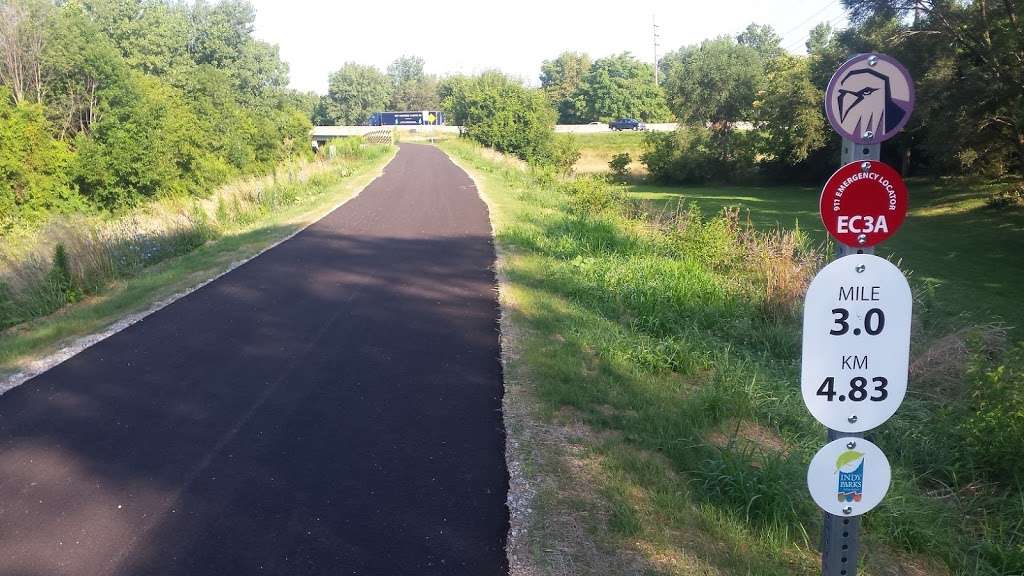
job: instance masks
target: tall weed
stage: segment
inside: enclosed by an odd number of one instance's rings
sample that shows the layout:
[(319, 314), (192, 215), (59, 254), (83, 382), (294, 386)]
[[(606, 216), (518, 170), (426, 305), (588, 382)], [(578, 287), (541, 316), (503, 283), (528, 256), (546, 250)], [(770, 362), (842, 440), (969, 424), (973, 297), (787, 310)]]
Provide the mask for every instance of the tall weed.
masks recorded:
[(101, 292), (113, 281), (138, 274), (147, 267), (190, 252), (221, 236), (251, 227), (281, 209), (318, 196), (351, 174), (350, 161), (378, 158), (386, 152), (386, 147), (342, 145), (342, 152), (332, 161), (316, 161), (285, 164), (269, 176), (248, 178), (222, 187), (205, 199), (176, 196), (164, 198), (118, 216), (70, 215), (53, 219), (33, 235), (15, 241), (9, 237), (0, 248), (0, 330), (52, 313), (65, 305)]

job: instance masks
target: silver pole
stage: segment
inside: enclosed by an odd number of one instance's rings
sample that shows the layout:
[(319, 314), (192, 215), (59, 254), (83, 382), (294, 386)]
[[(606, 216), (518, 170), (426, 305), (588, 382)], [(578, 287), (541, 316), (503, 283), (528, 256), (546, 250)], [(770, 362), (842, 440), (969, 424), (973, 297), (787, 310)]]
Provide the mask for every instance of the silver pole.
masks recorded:
[[(860, 517), (840, 517), (824, 512), (821, 541), (822, 559), (822, 576), (856, 576), (859, 547), (859, 535)], [(841, 153), (841, 166), (857, 161), (880, 161), (880, 144), (861, 145), (847, 139), (843, 139)], [(836, 259), (853, 254), (874, 254), (874, 247), (855, 247), (837, 243)], [(863, 437), (862, 433), (844, 433), (828, 428), (825, 442), (831, 442), (841, 437)]]
[(652, 14), (653, 45), (654, 59), (654, 74), (656, 87), (659, 83), (658, 49), (658, 26), (656, 23), (656, 15)]

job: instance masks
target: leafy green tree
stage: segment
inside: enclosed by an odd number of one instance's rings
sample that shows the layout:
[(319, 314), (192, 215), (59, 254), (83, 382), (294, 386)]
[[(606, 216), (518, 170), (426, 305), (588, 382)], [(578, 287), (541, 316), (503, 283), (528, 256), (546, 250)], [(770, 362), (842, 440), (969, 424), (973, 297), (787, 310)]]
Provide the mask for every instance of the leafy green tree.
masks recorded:
[(848, 50), (844, 45), (836, 31), (829, 23), (820, 23), (810, 30), (806, 46), (809, 57), (809, 68), (812, 85), (824, 89), (835, 71), (849, 57)]
[(767, 63), (781, 56), (785, 53), (781, 45), (782, 38), (775, 31), (771, 26), (751, 23), (744, 31), (738, 35), (736, 39), (738, 44), (751, 47), (759, 54), (763, 62)]
[(312, 154), (309, 137), (312, 126), (309, 115), (299, 107), (290, 107), (276, 117), (274, 122), (275, 136), (274, 156), (271, 161), (275, 164), (290, 158), (301, 156), (308, 156)]
[(190, 39), (187, 6), (183, 4), (172, 4), (159, 0), (83, 0), (84, 7), (109, 40), (120, 52), (130, 67), (154, 75), (163, 75), (192, 62), (189, 52)]
[(312, 119), (320, 100), (320, 96), (312, 91), (285, 90), (281, 92), (279, 96), (282, 106), (292, 110), (297, 110), (303, 112), (307, 118)]
[(462, 90), (464, 85), (472, 81), (472, 77), (462, 74), (453, 74), (439, 79), (437, 93), (442, 106), (447, 99), (458, 91)]
[(280, 59), (278, 46), (250, 39), (242, 47), (237, 60), (228, 68), (241, 101), (249, 106), (254, 106), (258, 102), (267, 98), (276, 98), (287, 89), (289, 66)]
[(826, 124), (821, 109), (823, 91), (811, 82), (809, 59), (785, 55), (781, 55), (768, 62), (764, 85), (754, 103), (756, 126), (764, 137), (760, 150), (761, 158), (791, 164), (803, 162), (811, 154), (825, 145), (827, 133)]
[(740, 44), (730, 37), (720, 37), (712, 40), (707, 40), (696, 46), (685, 47), (666, 57), (669, 67), (665, 86), (670, 110), (682, 121), (700, 125), (713, 124), (725, 129), (739, 121), (751, 121), (753, 117), (753, 103), (763, 80), (763, 67), (762, 60), (757, 50), (750, 46)]
[(452, 83), (443, 104), (449, 115), (450, 121), (463, 126), (467, 136), (499, 151), (515, 155), (527, 161), (541, 164), (557, 162), (556, 156), (572, 157), (571, 143), (564, 143), (556, 148), (553, 130), (556, 116), (543, 92), (527, 88), (499, 72), (491, 71), (472, 78), (464, 78)]
[(388, 66), (387, 75), (391, 82), (391, 93), (389, 107), (393, 110), (425, 110), (436, 109), (439, 105), (438, 89), (439, 85), (437, 78), (424, 73), (424, 59), (414, 56), (402, 56)]
[(253, 41), (251, 37), (255, 20), (255, 9), (245, 0), (221, 0), (212, 4), (204, 0), (198, 0), (189, 12), (189, 27), (191, 35), (188, 47), (193, 60), (197, 64), (208, 64), (219, 67), (228, 67), (240, 60), (246, 47)]
[(407, 84), (395, 87), (392, 95), (391, 104), (392, 110), (437, 110), (440, 105), (440, 99), (438, 94), (439, 86), (439, 81), (436, 76), (428, 75), (419, 81), (411, 84)]
[(628, 52), (596, 60), (585, 78), (584, 87), (587, 106), (587, 119), (607, 121), (617, 118), (628, 117), (654, 122), (667, 120), (670, 116), (662, 89), (654, 83), (653, 67), (638, 60)]
[(316, 122), (320, 124), (355, 125), (364, 124), (372, 113), (386, 109), (390, 99), (391, 85), (389, 78), (374, 67), (349, 62), (330, 75), (328, 94), (322, 98), (316, 113)]
[(186, 193), (198, 193), (207, 181), (202, 169), (209, 167), (201, 147), (203, 142), (196, 117), (186, 104), (183, 95), (176, 89), (155, 77), (133, 72), (126, 81), (112, 89), (108, 110), (94, 124), (90, 138), (80, 134), (75, 142), (78, 153), (75, 181), (84, 195), (104, 208), (116, 208), (136, 204), (143, 198)]
[[(936, 110), (915, 112), (933, 156), (958, 158), (965, 167), (988, 165), (997, 174), (1004, 161), (1024, 174), (1024, 64), (1024, 3), (1013, 0), (979, 0), (971, 2), (937, 2), (922, 0), (843, 0), (860, 36), (871, 35), (877, 30), (888, 28), (887, 38), (905, 44), (901, 56), (921, 63), (911, 68), (912, 75), (929, 83), (928, 88), (940, 91), (943, 102)], [(943, 150), (943, 142), (954, 146)]]
[(0, 235), (17, 225), (41, 221), (49, 212), (79, 210), (84, 209), (84, 204), (70, 185), (67, 173), (72, 156), (66, 144), (51, 137), (51, 128), (44, 114), (42, 105), (23, 101), (15, 105), (7, 87), (0, 87)]
[(389, 65), (387, 69), (387, 75), (393, 85), (399, 85), (409, 82), (417, 82), (425, 77), (424, 68), (425, 61), (421, 57), (405, 55), (398, 58)]
[(651, 132), (646, 135), (645, 151), (640, 158), (647, 168), (652, 180), (663, 182), (703, 183), (708, 181), (721, 182), (734, 182), (746, 180), (755, 172), (755, 136), (751, 131), (743, 132), (732, 130), (714, 130), (694, 125), (682, 125), (674, 132)]
[(43, 97), (42, 64), (42, 54), (45, 41), (45, 23), (53, 12), (53, 5), (45, 0), (6, 0), (0, 3), (0, 83), (8, 87), (8, 94), (15, 103), (28, 102), (41, 102)]
[(614, 155), (608, 163), (609, 168), (611, 172), (616, 178), (623, 179), (629, 175), (629, 166), (632, 161), (632, 159), (629, 153), (619, 153)]
[(309, 117), (317, 97), (287, 89), (287, 66), (281, 61), (277, 47), (252, 38), (254, 11), (246, 1), (180, 3), (172, 0), (80, 0), (54, 3), (46, 0), (9, 0), (0, 4), (0, 95), (6, 108), (0, 111), (0, 211), (0, 228), (43, 219), (46, 213), (92, 206), (115, 209), (165, 194), (202, 194), (236, 174), (268, 171), (287, 156), (308, 154)]
[(128, 69), (115, 48), (92, 19), (87, 15), (79, 4), (67, 3), (50, 19), (42, 57), (45, 82), (44, 97), (47, 104), (47, 113), (57, 130), (58, 139), (70, 138), (80, 132), (88, 132), (104, 106), (106, 91), (124, 79)]
[(543, 90), (559, 113), (559, 124), (574, 124), (586, 122), (589, 116), (587, 111), (585, 82), (586, 76), (590, 73), (592, 62), (588, 54), (566, 51), (553, 60), (545, 60), (542, 65), (540, 79)]
[(230, 74), (211, 65), (205, 64), (194, 67), (183, 84), (183, 95), (196, 122), (195, 131), (201, 135), (203, 148), (223, 163), (217, 168), (209, 164), (204, 169), (220, 171), (224, 176), (244, 171), (252, 167), (257, 161), (254, 145), (255, 118), (238, 103), (233, 81)]

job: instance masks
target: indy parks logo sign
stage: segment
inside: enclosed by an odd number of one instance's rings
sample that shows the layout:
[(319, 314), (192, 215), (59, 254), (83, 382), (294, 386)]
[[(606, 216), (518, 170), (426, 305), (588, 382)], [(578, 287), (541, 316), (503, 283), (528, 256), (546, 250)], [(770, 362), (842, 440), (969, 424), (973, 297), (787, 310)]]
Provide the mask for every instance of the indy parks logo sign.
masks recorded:
[(877, 506), (885, 497), (891, 481), (891, 468), (882, 451), (871, 442), (862, 438), (844, 437), (827, 444), (814, 456), (808, 469), (807, 478), (808, 487), (812, 497), (823, 510), (837, 516), (854, 516), (862, 514)]

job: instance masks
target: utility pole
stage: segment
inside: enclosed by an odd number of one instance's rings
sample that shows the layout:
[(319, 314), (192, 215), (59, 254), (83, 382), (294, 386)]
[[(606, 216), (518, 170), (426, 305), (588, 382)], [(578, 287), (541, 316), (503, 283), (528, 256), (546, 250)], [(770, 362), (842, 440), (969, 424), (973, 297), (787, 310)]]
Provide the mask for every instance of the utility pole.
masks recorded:
[(659, 84), (659, 71), (658, 48), (659, 47), (658, 40), (660, 36), (658, 32), (658, 26), (656, 23), (656, 19), (654, 14), (652, 14), (653, 45), (654, 57), (654, 73), (656, 86)]

